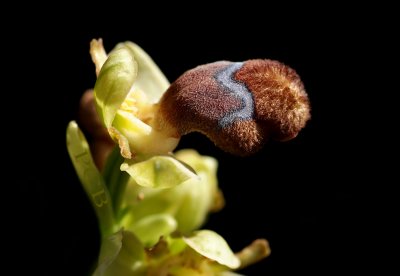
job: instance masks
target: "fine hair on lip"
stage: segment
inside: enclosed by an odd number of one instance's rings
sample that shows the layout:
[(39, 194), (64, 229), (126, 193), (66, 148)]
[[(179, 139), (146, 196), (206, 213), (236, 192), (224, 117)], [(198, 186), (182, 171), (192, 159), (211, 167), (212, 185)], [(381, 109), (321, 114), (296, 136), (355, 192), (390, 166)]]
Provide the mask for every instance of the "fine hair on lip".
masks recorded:
[(161, 99), (158, 118), (165, 124), (176, 130), (181, 135), (194, 131), (203, 133), (207, 136), (220, 148), (230, 153), (243, 156), (252, 154), (260, 150), (268, 139), (283, 141), (294, 138), (310, 118), (310, 109), (308, 97), (299, 76), (293, 69), (277, 61), (259, 59), (237, 62), (221, 61), (199, 66), (186, 72), (171, 85)]

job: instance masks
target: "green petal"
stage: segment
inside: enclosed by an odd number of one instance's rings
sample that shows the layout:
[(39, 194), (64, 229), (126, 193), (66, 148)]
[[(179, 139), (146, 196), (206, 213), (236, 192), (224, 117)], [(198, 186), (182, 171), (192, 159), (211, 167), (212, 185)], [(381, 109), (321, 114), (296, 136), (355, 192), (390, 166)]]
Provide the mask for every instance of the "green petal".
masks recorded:
[(132, 51), (126, 47), (118, 47), (110, 53), (108, 58), (102, 67), (95, 85), (94, 89), (97, 108), (99, 114), (106, 127), (110, 128), (111, 126), (117, 111), (120, 107), (129, 93), (133, 84), (136, 79), (138, 71), (138, 67)]
[(171, 215), (163, 214), (157, 214), (155, 215), (149, 216), (142, 219), (135, 223), (131, 229), (140, 240), (146, 247), (150, 247), (156, 244), (162, 236), (166, 237), (177, 229), (177, 223)]
[(107, 188), (104, 183), (102, 176), (97, 169), (93, 161), (87, 141), (75, 121), (71, 121), (68, 126), (67, 131), (67, 146), (69, 154), (78, 176), (86, 192), (90, 199), (99, 220), (100, 228), (103, 236), (108, 235), (114, 232), (114, 219), (111, 199)]
[(144, 153), (152, 155), (162, 154), (166, 154), (173, 150), (177, 145), (180, 139), (178, 138), (171, 137), (162, 132), (157, 131), (157, 130), (139, 119), (131, 113), (121, 110), (119, 110), (116, 115), (113, 124), (113, 128), (109, 129), (115, 133), (111, 133), (119, 142), (122, 156), (128, 159), (131, 159), (131, 152), (136, 153)]
[(155, 156), (144, 161), (137, 163), (127, 160), (121, 165), (121, 170), (127, 172), (134, 180), (137, 184), (144, 187), (161, 188), (171, 188), (193, 178), (198, 178), (195, 172), (174, 158), (169, 156)]
[(135, 83), (135, 87), (145, 92), (147, 96), (151, 103), (157, 103), (163, 94), (169, 86), (169, 82), (165, 76), (159, 68), (147, 53), (141, 48), (137, 44), (130, 42), (125, 42), (116, 46), (118, 47), (125, 46), (129, 48), (134, 54), (135, 59), (138, 65), (138, 75), (137, 79)]
[(145, 275), (145, 256), (144, 247), (134, 234), (130, 232), (120, 230), (114, 234), (104, 239), (103, 239), (100, 251), (99, 262), (98, 266), (93, 275), (96, 276), (104, 276), (113, 275), (126, 276), (134, 274), (135, 275)]
[(225, 240), (218, 234), (212, 231), (208, 230), (201, 230), (195, 232), (189, 237), (184, 237), (185, 242), (193, 249), (200, 254), (208, 258), (228, 267), (232, 269), (237, 269), (240, 265), (240, 261), (234, 254)]

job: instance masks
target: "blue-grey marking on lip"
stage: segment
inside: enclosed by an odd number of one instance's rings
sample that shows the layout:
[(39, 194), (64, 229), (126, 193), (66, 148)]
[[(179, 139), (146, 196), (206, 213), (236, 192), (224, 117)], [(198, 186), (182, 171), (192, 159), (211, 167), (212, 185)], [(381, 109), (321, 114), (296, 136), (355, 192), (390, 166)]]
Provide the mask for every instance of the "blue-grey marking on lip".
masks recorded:
[(234, 74), (243, 66), (243, 62), (237, 62), (229, 65), (217, 73), (215, 77), (219, 84), (223, 86), (228, 93), (240, 100), (241, 103), (239, 108), (230, 112), (226, 114), (220, 119), (218, 123), (221, 128), (228, 126), (233, 123), (237, 120), (253, 119), (254, 107), (254, 102), (252, 94), (249, 90), (244, 83), (239, 82), (234, 79)]

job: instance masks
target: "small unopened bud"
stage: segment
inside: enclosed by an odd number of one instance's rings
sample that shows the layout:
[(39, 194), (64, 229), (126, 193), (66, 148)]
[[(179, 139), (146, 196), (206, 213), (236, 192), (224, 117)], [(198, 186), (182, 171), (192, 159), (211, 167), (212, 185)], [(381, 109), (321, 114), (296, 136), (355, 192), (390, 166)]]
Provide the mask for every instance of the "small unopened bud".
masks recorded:
[(220, 148), (230, 153), (243, 156), (252, 154), (260, 150), (269, 138), (282, 141), (294, 138), (310, 118), (310, 110), (309, 101), (300, 78), (294, 70), (279, 62), (270, 60), (251, 60), (244, 62), (234, 62), (222, 61), (199, 66), (186, 72), (170, 86), (160, 101), (157, 119), (161, 128), (170, 128), (180, 135), (196, 131), (205, 134)]

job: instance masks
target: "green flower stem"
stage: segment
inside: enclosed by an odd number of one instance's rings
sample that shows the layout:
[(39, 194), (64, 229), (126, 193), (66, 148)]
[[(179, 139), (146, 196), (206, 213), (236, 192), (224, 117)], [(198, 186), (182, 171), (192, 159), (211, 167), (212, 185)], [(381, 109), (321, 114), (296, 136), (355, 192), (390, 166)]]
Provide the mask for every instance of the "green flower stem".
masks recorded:
[(120, 167), (124, 160), (120, 153), (119, 147), (115, 147), (109, 156), (107, 160), (105, 168), (103, 174), (106, 184), (109, 190), (110, 196), (112, 199), (113, 209), (115, 213), (115, 217), (118, 219), (120, 216), (120, 207), (124, 192), (125, 192), (126, 186), (129, 180), (129, 174), (120, 170)]
[(102, 176), (97, 169), (93, 161), (87, 141), (75, 121), (71, 121), (68, 126), (67, 131), (67, 146), (69, 154), (78, 176), (90, 200), (98, 218), (100, 227), (100, 231), (103, 238), (110, 235), (116, 231), (114, 214), (112, 207), (112, 202), (109, 193)]
[(113, 207), (116, 213), (116, 217), (119, 219), (120, 215), (119, 213), (123, 197), (126, 187), (130, 177), (128, 173), (120, 171), (119, 167), (118, 165), (119, 176), (114, 183), (111, 183), (113, 190)]
[(115, 168), (114, 169), (115, 164), (120, 158), (120, 151), (118, 145), (117, 147), (116, 145), (107, 158), (106, 163), (103, 170), (102, 174), (107, 187), (109, 188), (109, 184), (113, 173)]
[[(111, 168), (111, 171), (107, 178), (105, 178), (107, 187), (108, 187), (110, 194), (110, 195), (113, 200), (113, 207), (115, 211), (117, 211), (115, 208), (115, 194), (118, 187), (119, 186), (122, 172), (119, 168), (123, 160), (119, 153), (119, 149), (115, 149), (108, 159), (107, 161), (107, 165)], [(117, 153), (116, 157), (115, 155), (115, 150)]]

